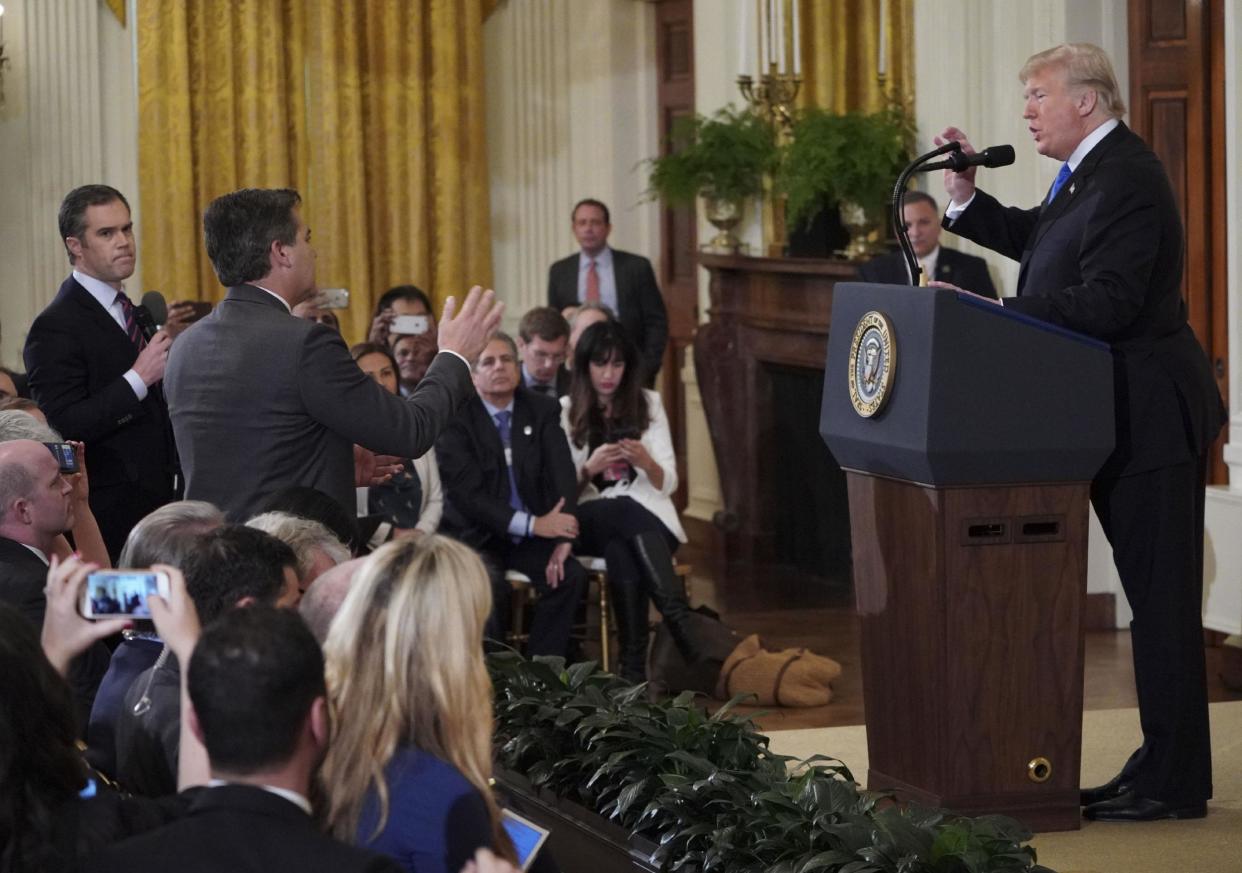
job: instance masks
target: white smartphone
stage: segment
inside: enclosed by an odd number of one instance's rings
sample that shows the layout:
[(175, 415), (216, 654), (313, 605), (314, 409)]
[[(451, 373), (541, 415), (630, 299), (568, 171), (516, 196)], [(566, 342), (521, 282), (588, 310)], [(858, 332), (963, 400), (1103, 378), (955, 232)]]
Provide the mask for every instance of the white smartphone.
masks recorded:
[(394, 317), (390, 329), (390, 333), (400, 335), (417, 335), (425, 333), (429, 330), (429, 318), (425, 315), (399, 315)]
[(151, 615), (146, 598), (154, 593), (167, 598), (169, 591), (169, 578), (166, 573), (152, 570), (134, 569), (99, 570), (88, 575), (80, 610), (83, 617), (90, 619), (118, 618), (125, 617), (150, 619)]
[(521, 870), (527, 871), (549, 834), (548, 830), (506, 808), (501, 810), (503, 827), (514, 845)]
[(350, 292), (345, 288), (326, 288), (319, 290), (316, 298), (317, 302), (316, 307), (320, 309), (345, 309), (349, 308)]

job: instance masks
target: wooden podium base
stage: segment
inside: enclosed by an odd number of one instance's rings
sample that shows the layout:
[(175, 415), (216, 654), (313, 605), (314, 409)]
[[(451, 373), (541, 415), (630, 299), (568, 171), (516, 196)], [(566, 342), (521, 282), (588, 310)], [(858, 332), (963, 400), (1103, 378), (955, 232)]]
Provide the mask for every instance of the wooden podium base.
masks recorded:
[(1085, 594), (1088, 484), (932, 488), (855, 473), (848, 474), (856, 598), (861, 628), (870, 789), (893, 790), (899, 798), (968, 814), (1008, 814), (1035, 831), (1078, 829), (1081, 821), (1078, 803), (1083, 685), (1082, 609)]

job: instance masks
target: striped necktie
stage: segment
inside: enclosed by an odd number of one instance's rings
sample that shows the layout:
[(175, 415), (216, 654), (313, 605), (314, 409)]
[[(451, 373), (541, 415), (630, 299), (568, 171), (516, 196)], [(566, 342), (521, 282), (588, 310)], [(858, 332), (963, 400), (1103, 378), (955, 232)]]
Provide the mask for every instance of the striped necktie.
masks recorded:
[(121, 306), (125, 324), (124, 328), (130, 340), (140, 352), (146, 347), (146, 340), (136, 320), (132, 302), (123, 291), (118, 291), (116, 300)]

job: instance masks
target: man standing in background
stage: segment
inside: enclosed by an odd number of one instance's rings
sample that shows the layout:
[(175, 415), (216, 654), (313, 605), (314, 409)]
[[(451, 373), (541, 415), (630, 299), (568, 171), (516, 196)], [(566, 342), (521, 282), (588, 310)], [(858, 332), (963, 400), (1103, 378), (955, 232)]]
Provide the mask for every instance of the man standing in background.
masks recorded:
[(611, 228), (609, 210), (603, 202), (585, 198), (575, 206), (572, 213), (572, 229), (581, 251), (554, 263), (549, 270), (548, 305), (562, 312), (583, 303), (600, 303), (615, 313), (639, 349), (645, 372), (644, 380), (649, 386), (660, 369), (668, 337), (668, 321), (666, 309), (649, 259), (611, 248), (606, 244)]

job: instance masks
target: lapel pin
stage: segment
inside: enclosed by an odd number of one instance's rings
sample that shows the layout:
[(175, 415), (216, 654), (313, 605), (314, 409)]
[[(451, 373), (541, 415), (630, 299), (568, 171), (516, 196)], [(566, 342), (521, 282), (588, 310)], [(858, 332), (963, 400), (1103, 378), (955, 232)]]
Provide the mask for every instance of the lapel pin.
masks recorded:
[(529, 436), (533, 433), (531, 425), (526, 425), (523, 429), (523, 433), (525, 436)]
[(1076, 188), (1076, 183), (1072, 183), (1069, 190), (1070, 195), (1074, 195)]

